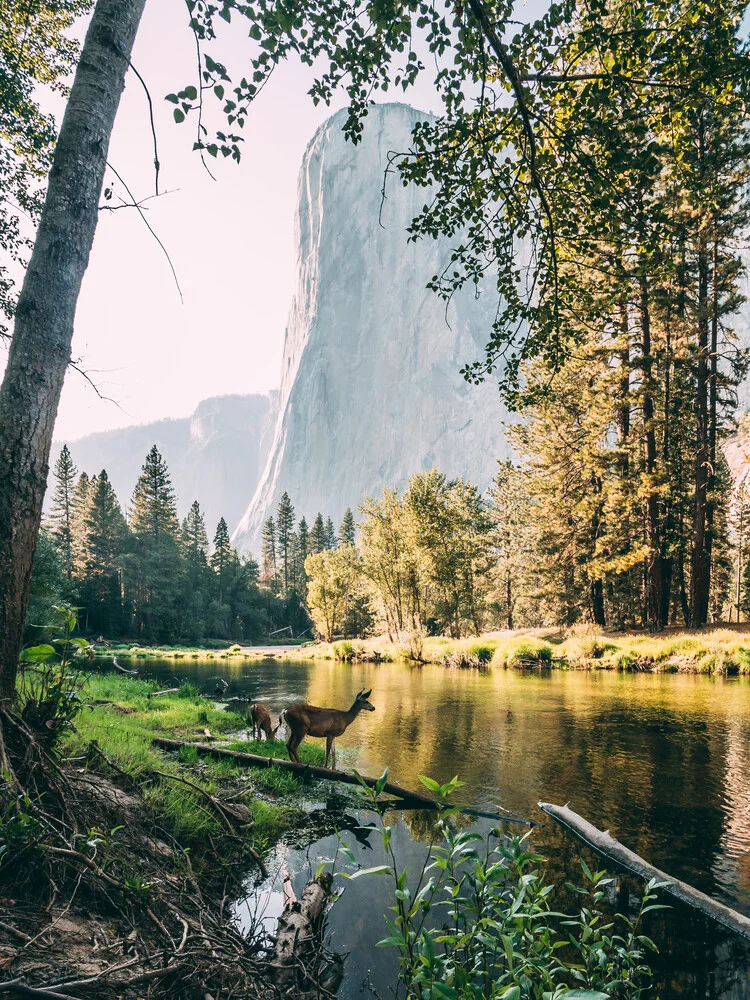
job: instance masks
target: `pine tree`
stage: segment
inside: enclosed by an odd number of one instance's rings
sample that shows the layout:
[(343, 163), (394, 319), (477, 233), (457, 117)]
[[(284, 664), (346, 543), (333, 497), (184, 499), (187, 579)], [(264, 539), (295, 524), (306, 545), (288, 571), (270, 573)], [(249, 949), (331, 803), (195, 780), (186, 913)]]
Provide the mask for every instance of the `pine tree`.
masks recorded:
[(83, 594), (87, 610), (87, 623), (90, 628), (104, 632), (121, 626), (121, 595), (120, 566), (127, 529), (127, 525), (118, 500), (109, 480), (105, 469), (91, 483), (85, 517), (85, 574)]
[(233, 551), (230, 541), (230, 537), (225, 519), (221, 517), (218, 523), (213, 540), (214, 550), (211, 556), (211, 565), (216, 575), (218, 584), (218, 600), (220, 607), (223, 603), (224, 589), (228, 570), (232, 561)]
[(316, 516), (309, 534), (308, 554), (317, 554), (325, 549), (325, 526), (322, 515), (320, 511)]
[(268, 583), (272, 590), (276, 591), (278, 583), (277, 562), (276, 527), (273, 517), (269, 517), (263, 526), (262, 541), (263, 579)]
[(337, 547), (337, 538), (334, 524), (330, 515), (325, 522), (324, 545), (325, 549), (332, 550)]
[(62, 448), (54, 468), (55, 488), (52, 500), (52, 510), (49, 520), (52, 533), (61, 556), (66, 575), (70, 581), (73, 574), (73, 545), (72, 540), (73, 532), (74, 500), (78, 473), (66, 443)]
[(338, 535), (338, 541), (341, 546), (355, 546), (356, 528), (354, 517), (351, 509), (347, 507), (342, 519)]
[(180, 617), (179, 606), (183, 581), (183, 566), (179, 548), (175, 496), (168, 470), (157, 448), (153, 446), (145, 461), (131, 500), (130, 525), (133, 536), (133, 546), (129, 562), (128, 582), (131, 588), (137, 628), (144, 636), (157, 641), (166, 641), (175, 633)]
[(198, 501), (194, 501), (182, 523), (181, 530), (181, 539), (184, 553), (189, 566), (197, 573), (207, 565), (207, 558), (209, 545), (205, 525), (205, 521)]
[(276, 523), (277, 541), (277, 552), (280, 565), (280, 570), (282, 582), (282, 596), (286, 597), (293, 582), (291, 563), (292, 552), (291, 547), (291, 540), (294, 529), (294, 523), (295, 511), (288, 494), (285, 490), (280, 499), (277, 511)]
[(86, 473), (82, 472), (78, 479), (73, 496), (71, 515), (71, 550), (73, 575), (80, 578), (85, 574), (86, 566), (86, 518), (88, 510), (89, 499), (95, 485), (95, 477), (92, 481)]
[(299, 594), (305, 596), (307, 589), (307, 575), (305, 569), (305, 562), (310, 550), (310, 541), (308, 527), (305, 517), (303, 516), (298, 523), (297, 534), (296, 557), (296, 573), (295, 586)]
[(175, 495), (168, 469), (155, 444), (145, 460), (131, 500), (130, 523), (132, 531), (142, 537), (149, 536), (155, 541), (164, 534), (176, 539), (177, 533), (177, 521)]

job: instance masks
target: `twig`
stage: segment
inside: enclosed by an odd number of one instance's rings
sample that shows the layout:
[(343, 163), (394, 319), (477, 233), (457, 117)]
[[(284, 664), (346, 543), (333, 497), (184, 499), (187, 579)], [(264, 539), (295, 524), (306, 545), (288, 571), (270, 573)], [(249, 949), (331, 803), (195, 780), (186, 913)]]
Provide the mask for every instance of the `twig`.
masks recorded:
[(0, 928), (22, 940), (29, 942), (33, 940), (29, 935), (22, 931), (3, 921), (0, 921)]
[(184, 304), (184, 298), (175, 269), (169, 254), (166, 248), (148, 221), (143, 211), (140, 207), (132, 192), (122, 177), (108, 160), (107, 165), (113, 172), (125, 189), (146, 226), (162, 250), (168, 262), (182, 303)]
[(151, 96), (147, 85), (131, 61), (130, 67), (140, 82), (145, 92), (147, 98), (149, 110), (149, 115), (154, 147), (155, 188), (155, 196), (159, 197), (159, 177), (160, 165), (158, 153), (157, 137), (154, 119), (153, 104)]

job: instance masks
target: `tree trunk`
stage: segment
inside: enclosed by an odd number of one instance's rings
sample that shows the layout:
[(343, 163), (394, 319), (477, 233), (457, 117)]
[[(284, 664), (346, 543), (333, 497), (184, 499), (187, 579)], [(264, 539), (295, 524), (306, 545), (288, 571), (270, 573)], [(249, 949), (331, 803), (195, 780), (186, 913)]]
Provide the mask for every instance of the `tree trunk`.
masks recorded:
[(145, 0), (97, 0), (80, 58), (57, 143), (37, 237), (18, 302), (13, 339), (0, 395), (0, 704), (14, 694), (18, 654), (21, 647), (34, 556), (48, 474), (48, 460), (59, 399), (69, 360), (76, 304), (97, 226), (99, 200), (111, 133)]
[(696, 366), (695, 393), (696, 443), (694, 480), (693, 523), (691, 556), (690, 627), (697, 627), (706, 623), (708, 611), (708, 600), (710, 585), (710, 567), (707, 557), (707, 500), (710, 469), (709, 439), (708, 314), (708, 278), (709, 272), (707, 248), (704, 241), (699, 252), (698, 265), (698, 352)]
[(601, 578), (597, 578), (590, 581), (590, 596), (592, 615), (594, 623), (602, 627), (606, 626), (606, 622), (604, 598), (603, 583)]
[(655, 481), (657, 473), (657, 455), (652, 377), (653, 360), (651, 350), (650, 307), (648, 283), (644, 273), (640, 279), (640, 305), (642, 345), (643, 403), (644, 429), (644, 464), (647, 481), (646, 504), (646, 539), (648, 550), (644, 570), (646, 624), (652, 630), (657, 631), (662, 629), (661, 586), (661, 539), (658, 502), (658, 488)]

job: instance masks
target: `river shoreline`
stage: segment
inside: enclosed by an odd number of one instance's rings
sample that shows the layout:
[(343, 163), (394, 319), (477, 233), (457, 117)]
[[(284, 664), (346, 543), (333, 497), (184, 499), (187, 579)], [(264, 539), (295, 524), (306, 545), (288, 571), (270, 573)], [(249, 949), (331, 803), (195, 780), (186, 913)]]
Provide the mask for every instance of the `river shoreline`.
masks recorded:
[(750, 624), (730, 626), (723, 625), (692, 631), (672, 628), (656, 635), (642, 632), (607, 632), (588, 626), (574, 628), (566, 634), (554, 629), (543, 629), (497, 632), (461, 639), (412, 634), (397, 642), (384, 637), (339, 640), (334, 642), (243, 647), (236, 645), (223, 650), (209, 650), (186, 647), (148, 647), (123, 645), (97, 652), (97, 660), (106, 661), (116, 657), (131, 661), (147, 661), (151, 659), (216, 661), (217, 665), (257, 660), (263, 658), (299, 661), (314, 660), (332, 660), (342, 662), (435, 664), (452, 668), (557, 669), (634, 671), (664, 673), (712, 674), (724, 676), (750, 675)]

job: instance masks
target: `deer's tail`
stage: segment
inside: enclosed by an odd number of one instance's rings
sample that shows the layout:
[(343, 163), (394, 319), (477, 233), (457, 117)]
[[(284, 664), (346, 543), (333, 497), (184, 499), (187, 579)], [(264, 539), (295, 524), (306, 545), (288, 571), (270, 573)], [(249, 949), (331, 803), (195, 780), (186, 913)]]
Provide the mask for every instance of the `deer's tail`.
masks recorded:
[(280, 713), (277, 725), (273, 732), (274, 737), (275, 737), (280, 728), (286, 723), (286, 708)]

